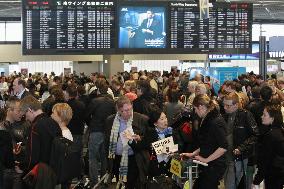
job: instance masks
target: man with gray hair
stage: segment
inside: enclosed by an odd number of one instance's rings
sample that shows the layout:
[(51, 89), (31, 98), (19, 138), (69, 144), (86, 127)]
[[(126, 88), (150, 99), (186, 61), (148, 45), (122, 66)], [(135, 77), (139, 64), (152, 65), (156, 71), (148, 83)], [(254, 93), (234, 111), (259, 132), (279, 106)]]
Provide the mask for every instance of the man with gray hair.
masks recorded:
[(208, 96), (208, 89), (205, 84), (201, 83), (197, 85), (195, 89), (195, 93), (196, 95), (203, 94), (207, 94)]
[(196, 81), (189, 81), (188, 84), (188, 88), (187, 86), (188, 90), (188, 93), (189, 91), (190, 95), (186, 101), (185, 104), (187, 106), (191, 106), (194, 98), (195, 96), (195, 89), (198, 84), (198, 82)]
[(145, 184), (147, 173), (146, 171), (149, 158), (147, 155), (147, 147), (136, 148), (136, 141), (140, 140), (145, 136), (146, 130), (148, 126), (148, 120), (146, 116), (133, 111), (133, 108), (131, 102), (128, 97), (122, 96), (117, 100), (116, 105), (117, 109), (117, 113), (108, 117), (106, 121), (106, 146), (108, 147), (108, 151), (109, 165), (113, 165), (112, 167), (108, 167), (110, 173), (114, 174), (119, 181), (126, 183), (126, 188), (130, 189), (139, 188)]

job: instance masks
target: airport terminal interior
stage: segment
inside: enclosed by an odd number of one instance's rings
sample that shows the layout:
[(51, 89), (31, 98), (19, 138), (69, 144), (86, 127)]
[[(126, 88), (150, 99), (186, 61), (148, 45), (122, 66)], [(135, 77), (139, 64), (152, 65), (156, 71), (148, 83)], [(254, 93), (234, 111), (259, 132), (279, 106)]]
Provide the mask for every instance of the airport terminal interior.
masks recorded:
[(222, 189), (284, 189), (284, 0), (0, 0), (0, 189)]

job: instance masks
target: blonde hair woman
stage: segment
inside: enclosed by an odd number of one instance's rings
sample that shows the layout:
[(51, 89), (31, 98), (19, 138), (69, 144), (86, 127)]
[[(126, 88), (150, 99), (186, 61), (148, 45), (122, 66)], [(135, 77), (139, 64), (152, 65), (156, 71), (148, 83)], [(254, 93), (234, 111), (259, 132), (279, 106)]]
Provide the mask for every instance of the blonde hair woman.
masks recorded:
[(63, 137), (68, 139), (72, 141), (73, 141), (73, 139), (72, 135), (70, 131), (67, 127), (67, 126), (71, 119), (73, 114), (72, 115), (72, 110), (70, 106), (66, 103), (58, 103), (53, 106), (52, 113), (51, 117), (58, 123), (62, 131), (62, 135)]

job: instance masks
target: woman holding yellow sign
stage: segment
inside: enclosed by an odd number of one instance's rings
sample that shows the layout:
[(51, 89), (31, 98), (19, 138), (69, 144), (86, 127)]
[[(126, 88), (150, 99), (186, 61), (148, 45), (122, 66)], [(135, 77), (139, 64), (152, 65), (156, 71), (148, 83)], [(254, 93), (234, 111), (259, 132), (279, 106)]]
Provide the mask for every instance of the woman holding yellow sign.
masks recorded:
[(225, 159), (224, 155), (226, 151), (228, 145), (226, 140), (225, 123), (217, 108), (217, 105), (206, 95), (197, 95), (193, 101), (193, 106), (197, 115), (202, 119), (199, 125), (198, 134), (198, 139), (197, 143), (199, 148), (192, 153), (186, 153), (180, 154), (184, 157), (189, 157), (208, 164), (208, 167), (203, 166), (199, 166), (199, 177), (194, 184), (193, 189), (218, 189), (219, 182), (224, 174), (226, 166)]

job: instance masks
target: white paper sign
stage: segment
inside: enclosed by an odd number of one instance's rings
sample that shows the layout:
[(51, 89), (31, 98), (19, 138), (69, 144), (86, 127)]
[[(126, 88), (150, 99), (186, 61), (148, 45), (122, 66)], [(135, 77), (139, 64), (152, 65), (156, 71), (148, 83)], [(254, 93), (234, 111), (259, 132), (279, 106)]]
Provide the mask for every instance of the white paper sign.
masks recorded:
[(164, 146), (162, 152), (163, 153), (168, 154), (173, 153), (178, 151), (178, 144), (174, 145), (176, 144), (169, 143), (169, 144)]
[(169, 151), (170, 153), (170, 149), (173, 145), (174, 147), (173, 137), (171, 136), (172, 137), (168, 137), (164, 139), (157, 141), (153, 143), (152, 144), (153, 147), (157, 155), (164, 153), (163, 150), (165, 147), (165, 151)]
[(134, 128), (130, 127), (128, 128), (122, 132), (121, 131), (120, 136), (123, 146), (127, 145), (129, 139), (126, 138), (125, 135), (130, 136), (134, 135), (133, 129)]

